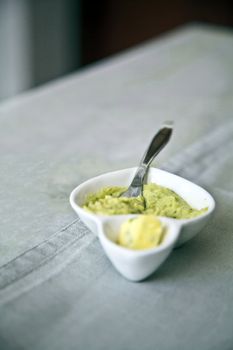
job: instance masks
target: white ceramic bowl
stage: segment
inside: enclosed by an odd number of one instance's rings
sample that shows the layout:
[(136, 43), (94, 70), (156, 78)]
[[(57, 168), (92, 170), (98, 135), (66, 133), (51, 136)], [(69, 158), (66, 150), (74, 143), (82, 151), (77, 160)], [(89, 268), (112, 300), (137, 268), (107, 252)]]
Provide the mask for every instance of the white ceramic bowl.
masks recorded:
[[(207, 211), (198, 217), (190, 219), (170, 219), (177, 223), (181, 226), (179, 237), (175, 246), (179, 246), (192, 238), (200, 231), (204, 228), (211, 216), (215, 207), (215, 202), (212, 196), (207, 191), (193, 183), (183, 178), (168, 172), (155, 168), (150, 167), (147, 181), (148, 183), (152, 182), (169, 188), (177, 193), (193, 207), (197, 209), (208, 207)], [(127, 169), (111, 172), (98, 176), (84, 182), (73, 190), (70, 196), (70, 203), (72, 207), (86, 225), (94, 234), (98, 235), (100, 227), (97, 223), (106, 216), (93, 214), (84, 210), (82, 207), (87, 195), (97, 191), (101, 188), (107, 186), (129, 186), (130, 183), (135, 173), (136, 167)]]
[(166, 234), (161, 244), (157, 247), (151, 249), (141, 250), (132, 250), (119, 246), (116, 242), (119, 232), (121, 224), (126, 220), (137, 215), (124, 215), (120, 216), (112, 216), (98, 220), (98, 229), (100, 242), (108, 257), (117, 270), (126, 278), (132, 281), (141, 281), (157, 270), (159, 266), (163, 263), (171, 252), (178, 238), (180, 229), (179, 224), (167, 218), (160, 218), (166, 229)]

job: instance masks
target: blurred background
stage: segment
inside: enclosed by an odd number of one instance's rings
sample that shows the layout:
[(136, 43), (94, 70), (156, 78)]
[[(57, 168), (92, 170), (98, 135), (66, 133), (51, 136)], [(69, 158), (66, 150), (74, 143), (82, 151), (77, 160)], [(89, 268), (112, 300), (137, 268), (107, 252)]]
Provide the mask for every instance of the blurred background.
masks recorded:
[(102, 0), (97, 1), (85, 0), (0, 0), (0, 101), (18, 94), (24, 91), (75, 71), (87, 65), (157, 36), (178, 26), (192, 22), (201, 22), (233, 27), (233, 5), (231, 0), (129, 0)]

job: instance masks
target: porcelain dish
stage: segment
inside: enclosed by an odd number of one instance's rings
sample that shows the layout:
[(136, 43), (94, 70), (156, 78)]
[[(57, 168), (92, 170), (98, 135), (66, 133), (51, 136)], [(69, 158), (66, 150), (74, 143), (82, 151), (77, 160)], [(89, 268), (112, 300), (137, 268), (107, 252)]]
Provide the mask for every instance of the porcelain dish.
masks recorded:
[[(147, 183), (154, 183), (169, 188), (174, 191), (189, 203), (193, 207), (197, 209), (208, 208), (206, 212), (199, 216), (191, 219), (183, 219), (161, 218), (172, 226), (177, 226), (178, 233), (173, 245), (177, 247), (188, 241), (204, 228), (212, 215), (215, 208), (215, 202), (212, 196), (203, 188), (181, 177), (157, 168), (150, 167), (147, 178)], [(129, 186), (130, 183), (135, 173), (136, 168), (129, 168), (103, 174), (88, 180), (76, 187), (72, 192), (70, 196), (70, 204), (74, 210), (89, 229), (100, 238), (101, 244), (103, 245), (103, 227), (105, 227), (102, 222), (111, 221), (117, 225), (117, 224), (122, 217), (127, 219), (127, 215), (117, 215), (111, 216), (99, 215), (85, 211), (82, 207), (88, 194), (95, 192), (104, 187), (109, 186)]]

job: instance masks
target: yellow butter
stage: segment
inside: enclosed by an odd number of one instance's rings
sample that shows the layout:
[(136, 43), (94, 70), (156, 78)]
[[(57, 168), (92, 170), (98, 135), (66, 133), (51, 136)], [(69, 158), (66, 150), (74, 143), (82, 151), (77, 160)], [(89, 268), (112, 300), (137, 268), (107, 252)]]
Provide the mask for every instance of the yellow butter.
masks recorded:
[(164, 228), (161, 223), (159, 219), (156, 218), (152, 215), (140, 215), (140, 216), (128, 220), (124, 222), (121, 226), (118, 238), (118, 244), (122, 246), (130, 249), (141, 250), (156, 247), (162, 242), (164, 234)]

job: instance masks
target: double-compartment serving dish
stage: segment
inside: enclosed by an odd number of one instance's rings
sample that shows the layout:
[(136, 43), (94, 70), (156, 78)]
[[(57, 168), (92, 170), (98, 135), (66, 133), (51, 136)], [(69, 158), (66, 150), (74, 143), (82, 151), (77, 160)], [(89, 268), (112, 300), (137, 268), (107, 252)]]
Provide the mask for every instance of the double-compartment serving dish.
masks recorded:
[(74, 189), (70, 196), (70, 203), (75, 212), (91, 231), (99, 237), (101, 244), (107, 255), (119, 272), (128, 279), (135, 281), (139, 281), (145, 278), (155, 271), (168, 256), (174, 247), (178, 247), (192, 238), (205, 227), (213, 212), (215, 207), (215, 202), (212, 196), (205, 190), (199, 186), (181, 177), (160, 169), (150, 167), (147, 178), (147, 183), (155, 183), (173, 190), (185, 200), (193, 207), (197, 209), (208, 208), (206, 212), (201, 215), (191, 219), (182, 219), (160, 218), (167, 229), (164, 241), (159, 246), (152, 249), (137, 251), (127, 249), (116, 244), (116, 238), (119, 231), (120, 224), (129, 218), (138, 215), (116, 215), (108, 216), (91, 213), (83, 209), (82, 207), (88, 195), (95, 192), (104, 187), (109, 186), (129, 186), (137, 168), (132, 168), (106, 173), (86, 181)]

